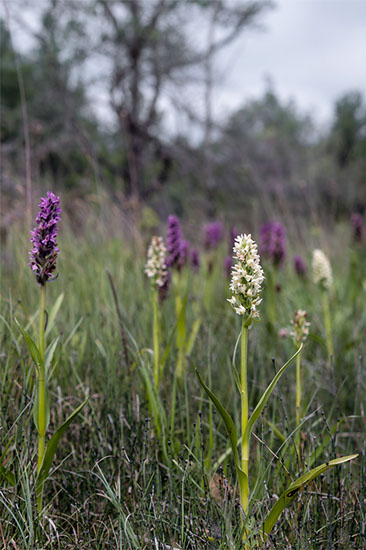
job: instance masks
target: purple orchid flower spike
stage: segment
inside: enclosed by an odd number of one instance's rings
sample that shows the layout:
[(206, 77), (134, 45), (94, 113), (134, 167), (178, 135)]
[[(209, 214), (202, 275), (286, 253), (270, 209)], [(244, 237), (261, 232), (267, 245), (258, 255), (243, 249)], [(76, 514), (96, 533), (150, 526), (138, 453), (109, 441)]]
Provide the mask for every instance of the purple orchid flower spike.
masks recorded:
[(174, 215), (168, 217), (167, 243), (168, 257), (166, 262), (168, 267), (172, 267), (177, 264), (181, 253), (181, 244), (182, 242), (180, 225), (178, 217)]
[(188, 240), (182, 240), (181, 243), (179, 257), (177, 261), (177, 267), (179, 271), (181, 271), (187, 261), (189, 253), (190, 244)]
[(204, 244), (206, 249), (209, 250), (217, 248), (218, 244), (219, 244), (223, 237), (223, 230), (221, 222), (213, 222), (205, 225), (204, 229), (205, 239)]
[(307, 270), (307, 266), (304, 260), (301, 256), (297, 255), (295, 255), (293, 260), (295, 273), (300, 277), (302, 278), (306, 276)]
[(363, 236), (363, 219), (360, 213), (353, 213), (351, 217), (351, 222), (353, 229), (353, 238), (354, 242), (362, 242)]
[(286, 237), (285, 230), (282, 224), (278, 222), (270, 222), (262, 225), (260, 232), (261, 246), (261, 254), (268, 257), (275, 267), (279, 267), (284, 261), (286, 254)]
[(30, 253), (30, 266), (36, 277), (38, 284), (43, 285), (47, 282), (55, 279), (53, 274), (56, 267), (56, 261), (59, 250), (57, 246), (56, 239), (58, 233), (58, 229), (57, 225), (60, 219), (61, 209), (59, 206), (59, 197), (55, 196), (52, 192), (48, 191), (47, 196), (42, 198), (39, 205), (39, 212), (36, 218), (37, 225), (31, 232), (31, 241), (33, 247)]
[(199, 252), (197, 248), (193, 248), (191, 251), (190, 256), (190, 260), (192, 268), (194, 272), (197, 272), (200, 266), (200, 261)]

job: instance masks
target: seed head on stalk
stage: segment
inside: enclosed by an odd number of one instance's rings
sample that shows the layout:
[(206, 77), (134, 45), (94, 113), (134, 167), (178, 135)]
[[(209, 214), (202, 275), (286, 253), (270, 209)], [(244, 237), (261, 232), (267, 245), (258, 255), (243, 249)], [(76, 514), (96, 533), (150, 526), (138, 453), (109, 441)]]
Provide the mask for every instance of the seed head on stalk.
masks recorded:
[(260, 258), (257, 249), (257, 245), (252, 238), (250, 234), (237, 236), (233, 249), (234, 253), (233, 258), (237, 261), (232, 270), (232, 278), (230, 288), (233, 294), (232, 298), (228, 300), (237, 314), (245, 316), (255, 319), (259, 318), (259, 314), (258, 307), (261, 302), (259, 295), (261, 291), (261, 285), (264, 279), (263, 270), (260, 264)]
[(56, 261), (59, 250), (57, 246), (56, 239), (58, 232), (57, 224), (60, 219), (61, 209), (59, 206), (59, 198), (49, 190), (47, 196), (42, 198), (39, 205), (39, 212), (36, 218), (37, 225), (31, 232), (31, 241), (33, 247), (30, 253), (30, 266), (34, 274), (39, 285), (45, 285), (46, 281), (51, 281), (57, 278), (53, 276), (56, 266)]

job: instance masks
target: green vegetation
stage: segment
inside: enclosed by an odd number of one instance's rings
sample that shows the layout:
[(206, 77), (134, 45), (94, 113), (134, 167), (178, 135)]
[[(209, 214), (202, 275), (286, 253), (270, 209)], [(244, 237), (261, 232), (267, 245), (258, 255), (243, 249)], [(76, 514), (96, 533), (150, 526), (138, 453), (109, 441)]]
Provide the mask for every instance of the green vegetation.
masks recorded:
[[(39, 291), (27, 263), (28, 231), (20, 223), (12, 225), (2, 249), (0, 412), (1, 439), (0, 540), (5, 548), (142, 548), (224, 549), (242, 547), (243, 528), (232, 448), (227, 440), (224, 422), (211, 404), (194, 373), (197, 368), (203, 380), (221, 400), (236, 425), (241, 426), (241, 407), (232, 364), (241, 364), (237, 349), (242, 323), (226, 300), (230, 295), (222, 263), (229, 247), (223, 243), (215, 250), (201, 254), (201, 267), (195, 274), (187, 264), (180, 273), (178, 287), (159, 305), (160, 360), (165, 362), (159, 386), (154, 384), (153, 293), (144, 271), (149, 234), (139, 234), (107, 200), (82, 204), (77, 231), (64, 215), (59, 242), (58, 279), (47, 285), (48, 320), (45, 355), (49, 360), (50, 419), (45, 442), (88, 397), (88, 401), (61, 438), (44, 489), (44, 514), (37, 518), (37, 435), (31, 415), (35, 397), (35, 366), (14, 318), (37, 340), (39, 320)], [(332, 233), (310, 226), (300, 239), (291, 233), (287, 261), (276, 272), (276, 324), (269, 322), (268, 288), (264, 288), (260, 322), (249, 331), (247, 383), (248, 387), (249, 417), (279, 365), (285, 363), (295, 350), (292, 338), (280, 339), (278, 330), (289, 326), (295, 309), (305, 309), (312, 327), (301, 353), (301, 398), (300, 425), (296, 420), (296, 376), (295, 361), (286, 369), (252, 430), (249, 467), (251, 515), (245, 526), (248, 548), (363, 548), (365, 541), (365, 384), (364, 369), (366, 317), (364, 243), (351, 243), (351, 228), (338, 224)], [(300, 253), (309, 261), (319, 242), (329, 254), (333, 272), (333, 285), (328, 295), (335, 357), (329, 362), (323, 317), (322, 290), (313, 284), (310, 274), (301, 279), (292, 270), (291, 253)], [(201, 322), (184, 358), (182, 381), (177, 383), (176, 373), (180, 350), (177, 288), (185, 307), (185, 332), (189, 336), (198, 317)], [(107, 269), (115, 286), (122, 326), (127, 340), (126, 354), (120, 323)], [(359, 456), (349, 464), (328, 467), (357, 452)], [(237, 228), (257, 236), (259, 230), (244, 223)], [(67, 211), (69, 199), (61, 197), (61, 206)], [(264, 275), (271, 268), (263, 258)], [(196, 245), (202, 244), (201, 234), (196, 234)]]

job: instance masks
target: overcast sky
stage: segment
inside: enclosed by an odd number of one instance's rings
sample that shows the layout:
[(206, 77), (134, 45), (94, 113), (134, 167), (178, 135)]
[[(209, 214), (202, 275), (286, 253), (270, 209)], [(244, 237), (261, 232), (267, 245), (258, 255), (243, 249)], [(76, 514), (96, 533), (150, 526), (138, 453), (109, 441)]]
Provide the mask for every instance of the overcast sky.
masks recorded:
[(216, 114), (230, 111), (242, 104), (245, 98), (258, 96), (265, 88), (266, 77), (270, 77), (277, 92), (283, 98), (293, 98), (302, 109), (312, 113), (319, 122), (326, 123), (331, 116), (334, 100), (347, 90), (361, 90), (366, 98), (366, 0), (277, 0), (275, 9), (269, 11), (262, 19), (264, 29), (260, 31), (250, 31), (224, 52), (219, 61), (219, 72), (225, 85), (217, 88), (214, 103)]
[[(261, 30), (249, 29), (232, 45), (221, 52), (216, 65), (216, 86), (213, 98), (213, 109), (216, 120), (223, 120), (227, 114), (240, 107), (247, 99), (260, 96), (266, 87), (266, 80), (270, 79), (276, 92), (285, 100), (294, 99), (301, 110), (312, 114), (315, 120), (323, 124), (330, 121), (335, 99), (347, 91), (358, 90), (366, 96), (366, 0), (274, 0), (275, 8), (260, 16)], [(108, 94), (99, 89), (94, 97), (97, 110), (105, 121), (114, 119), (108, 107)], [(192, 21), (192, 42), (206, 43), (201, 21)], [(182, 120), (180, 116), (175, 117), (163, 99), (161, 106), (166, 109), (168, 127), (181, 129)], [(26, 50), (30, 44), (21, 32), (15, 32), (15, 41), (21, 49)], [(30, 10), (23, 15), (33, 27), (37, 22), (36, 10)], [(203, 105), (203, 90), (197, 97), (197, 90), (193, 89), (188, 94), (192, 94), (192, 102)], [(31, 5), (40, 7), (45, 0), (32, 0)], [(13, 2), (22, 4), (23, 0), (4, 0), (10, 8)]]

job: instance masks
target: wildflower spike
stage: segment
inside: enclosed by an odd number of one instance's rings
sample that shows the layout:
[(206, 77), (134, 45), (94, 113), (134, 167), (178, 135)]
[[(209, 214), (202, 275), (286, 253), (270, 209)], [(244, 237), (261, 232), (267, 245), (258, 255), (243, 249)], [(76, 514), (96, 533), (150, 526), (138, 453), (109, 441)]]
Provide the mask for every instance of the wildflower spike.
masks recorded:
[(315, 284), (319, 284), (322, 288), (326, 289), (330, 289), (332, 285), (333, 278), (332, 277), (332, 272), (329, 260), (322, 250), (316, 248), (313, 252), (312, 265), (313, 275), (313, 279)]
[(48, 281), (55, 279), (53, 273), (56, 267), (56, 261), (59, 250), (57, 246), (56, 239), (58, 232), (57, 224), (60, 219), (61, 209), (59, 206), (59, 198), (49, 190), (47, 196), (42, 198), (39, 205), (39, 212), (36, 218), (37, 225), (31, 232), (31, 241), (33, 248), (30, 253), (30, 266), (37, 279), (38, 284), (43, 285)]
[(167, 248), (168, 254), (167, 263), (168, 267), (172, 267), (178, 263), (181, 253), (181, 241), (182, 243), (181, 230), (179, 221), (178, 216), (172, 215), (168, 217), (167, 243)]
[(168, 276), (166, 257), (167, 255), (167, 251), (162, 237), (153, 236), (147, 254), (147, 261), (145, 267), (145, 273), (158, 288), (162, 288), (167, 284)]
[(286, 254), (286, 238), (285, 229), (281, 223), (277, 222), (270, 222), (263, 225), (260, 230), (261, 242), (261, 254), (268, 257), (274, 266), (279, 267), (284, 261)]
[(264, 279), (263, 270), (260, 264), (260, 258), (257, 249), (257, 245), (252, 238), (250, 234), (239, 235), (235, 240), (234, 249), (234, 258), (237, 262), (232, 270), (232, 278), (230, 288), (233, 293), (232, 298), (228, 300), (237, 314), (255, 319), (259, 317), (258, 307), (261, 301), (259, 297), (261, 290), (261, 285)]

